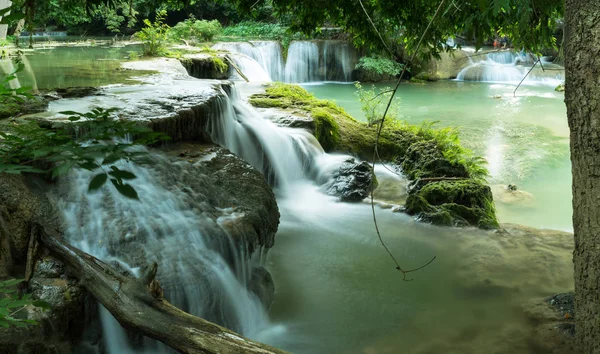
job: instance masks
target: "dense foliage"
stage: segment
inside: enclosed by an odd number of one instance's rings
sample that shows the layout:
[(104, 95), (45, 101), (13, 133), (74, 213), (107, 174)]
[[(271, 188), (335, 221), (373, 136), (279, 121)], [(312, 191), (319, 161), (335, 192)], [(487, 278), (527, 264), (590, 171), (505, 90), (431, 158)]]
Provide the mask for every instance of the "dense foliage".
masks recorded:
[(178, 23), (169, 30), (169, 37), (173, 40), (195, 40), (199, 42), (209, 42), (222, 31), (222, 27), (218, 20), (209, 21), (205, 20), (198, 20), (194, 18), (190, 18)]
[[(553, 30), (557, 22), (564, 12), (564, 2), (560, 0), (479, 0), (464, 2), (437, 0), (365, 0), (357, 1), (335, 0), (325, 2), (318, 0), (272, 0), (273, 7), (281, 15), (289, 15), (291, 29), (309, 33), (329, 23), (335, 24), (353, 35), (354, 41), (358, 46), (379, 49), (390, 48), (398, 58), (402, 53), (398, 52), (397, 40), (410, 53), (415, 49), (422, 35), (426, 33), (423, 39), (422, 56), (426, 57), (447, 49), (444, 44), (449, 37), (463, 36), (481, 46), (485, 40), (499, 36), (507, 36), (515, 47), (537, 52), (555, 45)], [(247, 10), (255, 6), (256, 0), (238, 0), (238, 5)], [(382, 43), (380, 35), (387, 43)], [(433, 25), (428, 25), (433, 19)], [(437, 10), (437, 17), (433, 18)]]
[(158, 13), (154, 22), (152, 22), (148, 19), (143, 20), (145, 27), (135, 34), (134, 36), (142, 42), (142, 51), (144, 55), (151, 56), (159, 56), (165, 54), (167, 41), (168, 38), (169, 26), (164, 23), (164, 18), (166, 14), (165, 10)]
[(402, 70), (403, 65), (397, 62), (387, 58), (377, 55), (373, 56), (361, 57), (356, 65), (355, 69), (361, 69), (379, 75), (383, 75), (387, 76), (394, 77), (400, 74)]

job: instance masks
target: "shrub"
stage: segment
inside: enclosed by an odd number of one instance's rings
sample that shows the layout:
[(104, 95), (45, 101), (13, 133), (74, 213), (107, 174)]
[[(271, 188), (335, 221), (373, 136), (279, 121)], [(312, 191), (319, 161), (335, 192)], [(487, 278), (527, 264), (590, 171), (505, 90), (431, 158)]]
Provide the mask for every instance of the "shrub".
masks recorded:
[(380, 75), (385, 75), (396, 76), (400, 74), (403, 68), (403, 65), (392, 60), (378, 56), (370, 56), (366, 57), (361, 57), (355, 68), (360, 69)]
[(143, 21), (146, 27), (133, 35), (141, 41), (142, 41), (142, 51), (145, 56), (159, 56), (165, 53), (166, 47), (167, 36), (169, 28), (170, 27), (163, 22), (166, 16), (166, 11), (158, 11), (154, 24), (148, 18)]
[[(377, 91), (374, 85), (368, 90), (363, 88), (361, 84), (357, 82), (354, 86), (358, 89), (356, 93), (361, 103), (361, 108), (365, 115), (370, 126), (378, 123), (383, 116), (387, 103), (390, 99), (392, 94), (392, 90), (389, 86)], [(396, 98), (390, 106), (386, 115), (386, 121), (394, 121), (400, 119), (400, 111), (399, 98)]]
[(214, 37), (222, 31), (222, 27), (218, 20), (209, 21), (205, 20), (195, 20), (194, 18), (190, 18), (175, 25), (169, 32), (169, 37), (173, 40), (196, 40), (204, 42), (212, 41)]

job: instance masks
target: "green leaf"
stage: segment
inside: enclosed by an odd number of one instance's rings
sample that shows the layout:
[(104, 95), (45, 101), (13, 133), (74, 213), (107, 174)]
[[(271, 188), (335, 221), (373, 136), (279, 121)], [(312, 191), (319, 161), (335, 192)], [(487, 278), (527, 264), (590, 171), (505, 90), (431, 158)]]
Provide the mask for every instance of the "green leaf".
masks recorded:
[(52, 177), (53, 179), (60, 176), (64, 175), (77, 163), (74, 161), (70, 160), (64, 162), (57, 167), (53, 169)]
[(60, 111), (59, 114), (68, 115), (81, 115), (81, 113), (73, 111)]
[(108, 176), (106, 173), (102, 173), (97, 175), (91, 180), (89, 184), (88, 191), (92, 191), (96, 190), (100, 188), (104, 185), (107, 180)]
[(136, 175), (130, 172), (122, 170), (117, 169), (117, 168), (113, 166), (110, 168), (114, 168), (113, 171), (110, 171), (109, 174), (114, 177), (118, 179), (123, 179), (128, 180), (135, 179), (136, 177)]
[(134, 188), (131, 185), (119, 183), (119, 181), (111, 178), (111, 181), (119, 193), (126, 197), (133, 199), (139, 200), (138, 195)]
[(80, 167), (87, 170), (92, 171), (100, 167), (100, 166), (95, 163), (91, 162), (87, 161), (89, 162), (80, 163), (78, 164), (79, 166)]
[(120, 154), (116, 154), (114, 153), (104, 158), (104, 160), (102, 162), (103, 165), (106, 164), (114, 163), (122, 158)]

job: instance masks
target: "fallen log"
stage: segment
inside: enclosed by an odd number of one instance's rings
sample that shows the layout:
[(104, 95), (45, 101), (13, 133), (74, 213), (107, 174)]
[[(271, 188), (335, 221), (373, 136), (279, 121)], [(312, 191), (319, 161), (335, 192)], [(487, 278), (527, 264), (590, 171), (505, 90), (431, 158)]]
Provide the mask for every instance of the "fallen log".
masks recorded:
[(257, 354), (284, 354), (282, 350), (245, 338), (232, 331), (180, 310), (160, 297), (155, 278), (157, 267), (156, 263), (149, 266), (143, 275), (137, 279), (125, 276), (102, 261), (70, 245), (56, 232), (48, 232), (44, 230), (40, 236), (42, 243), (56, 256), (68, 265), (84, 287), (114, 316), (121, 325), (161, 342), (182, 353), (197, 354), (201, 353), (238, 354), (242, 353)]

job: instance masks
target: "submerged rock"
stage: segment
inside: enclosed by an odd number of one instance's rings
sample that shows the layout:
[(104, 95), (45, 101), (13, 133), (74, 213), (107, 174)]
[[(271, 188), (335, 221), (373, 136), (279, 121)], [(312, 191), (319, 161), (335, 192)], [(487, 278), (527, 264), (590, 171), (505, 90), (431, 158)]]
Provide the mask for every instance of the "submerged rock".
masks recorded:
[(372, 188), (376, 188), (377, 184), (377, 180), (373, 178), (372, 167), (366, 162), (357, 162), (353, 159), (349, 159), (342, 164), (333, 174), (333, 179), (324, 186), (326, 194), (339, 197), (340, 201), (347, 202), (357, 202), (361, 201), (369, 195)]
[(491, 188), (494, 198), (495, 202), (500, 202), (505, 204), (516, 205), (526, 207), (532, 206), (535, 201), (535, 197), (531, 193), (517, 189), (510, 188), (512, 185), (504, 186), (506, 185), (492, 185)]

